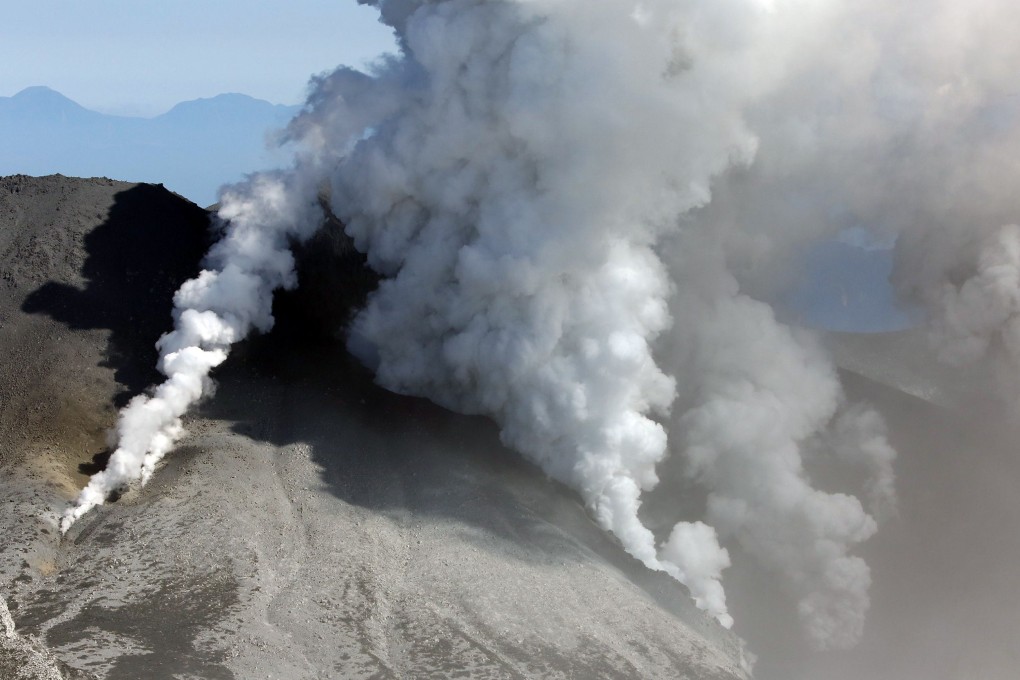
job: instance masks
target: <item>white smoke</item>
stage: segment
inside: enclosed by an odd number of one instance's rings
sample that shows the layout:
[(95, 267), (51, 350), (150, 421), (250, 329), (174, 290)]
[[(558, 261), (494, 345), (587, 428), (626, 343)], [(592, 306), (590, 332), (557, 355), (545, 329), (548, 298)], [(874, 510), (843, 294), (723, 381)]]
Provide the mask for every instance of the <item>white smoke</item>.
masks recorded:
[(939, 359), (948, 365), (969, 368), (971, 372), (992, 383), (994, 393), (1008, 405), (1020, 403), (1020, 226), (1009, 225), (979, 237), (974, 245), (961, 253), (959, 268), (947, 274), (938, 287), (923, 292), (931, 312), (929, 336)]
[[(271, 327), (271, 290), (295, 284), (288, 239), (306, 239), (322, 220), (315, 207), (316, 188), (330, 181), (333, 209), (383, 281), (350, 327), (350, 349), (376, 370), (379, 383), (395, 391), (424, 396), (452, 409), (493, 417), (507, 443), (580, 493), (596, 518), (637, 559), (686, 583), (697, 603), (729, 626), (721, 575), (731, 559), (720, 541), (733, 541), (785, 579), (809, 636), (821, 647), (848, 647), (859, 639), (868, 605), (869, 567), (852, 552), (895, 508), (893, 453), (876, 412), (846, 402), (834, 367), (811, 334), (785, 326), (767, 304), (810, 244), (853, 226), (898, 239), (898, 282), (902, 291), (927, 305), (946, 356), (978, 360), (1000, 345), (1017, 357), (1020, 243), (1011, 191), (1020, 147), (1015, 104), (1005, 99), (1017, 61), (1016, 14), (1006, 0), (926, 0), (892, 6), (875, 0), (365, 0), (395, 30), (402, 54), (381, 62), (370, 76), (344, 68), (315, 79), (307, 105), (288, 133), (304, 150), (293, 172), (261, 178), (223, 197), (224, 240), (210, 253), (209, 270), (178, 293), (175, 330), (160, 342), (167, 382), (125, 408), (119, 426), (120, 443), (107, 470), (93, 478), (62, 528), (124, 484), (146, 478), (180, 433), (180, 417), (208, 388), (208, 373), (246, 333)], [(643, 497), (659, 483), (660, 462), (679, 457), (685, 474), (709, 494), (703, 517), (676, 517), (666, 535), (655, 535), (639, 516)], [(867, 474), (862, 496), (819, 490), (805, 469), (818, 458), (856, 466)]]
[[(872, 410), (846, 407), (834, 368), (811, 336), (780, 325), (768, 306), (738, 293), (734, 280), (720, 289), (706, 289), (694, 280), (683, 282), (674, 302), (675, 316), (689, 320), (671, 334), (670, 356), (681, 388), (671, 432), (674, 447), (685, 454), (689, 475), (709, 490), (706, 520), (726, 537), (735, 538), (747, 552), (782, 575), (798, 600), (798, 609), (807, 634), (821, 647), (849, 647), (859, 639), (868, 605), (869, 572), (866, 564), (848, 551), (875, 533), (877, 522), (852, 495), (827, 493), (813, 488), (803, 466), (819, 450), (847, 458), (867, 469), (871, 506), (885, 514), (894, 503), (892, 484), (892, 450), (885, 441), (881, 420)], [(824, 435), (823, 447), (815, 441)]]
[(725, 227), (727, 258), (741, 285), (759, 292), (777, 284), (777, 268), (795, 271), (795, 258), (819, 238), (849, 228), (863, 228), (897, 243), (895, 281), (902, 295), (930, 311), (935, 343), (944, 359), (954, 363), (977, 361), (978, 337), (1002, 337), (1004, 328), (976, 332), (973, 310), (961, 314), (960, 299), (946, 291), (957, 290), (981, 268), (982, 252), (1018, 219), (1014, 188), (1020, 176), (1020, 98), (1013, 65), (1020, 63), (1020, 10), (1010, 0), (912, 0), (904, 3), (789, 0), (777, 3), (777, 49), (800, 53), (800, 57), (786, 60), (772, 90), (746, 110), (748, 125), (759, 138), (759, 151), (750, 172), (735, 174), (718, 183), (706, 218)]
[[(720, 577), (730, 560), (712, 525), (681, 521), (662, 546), (639, 518), (642, 494), (658, 484), (656, 468), (668, 454), (668, 423), (696, 478), (712, 490), (707, 519), (769, 565), (786, 573), (810, 632), (822, 645), (846, 646), (858, 639), (867, 605), (868, 569), (847, 551), (875, 531), (876, 522), (853, 496), (816, 492), (801, 469), (801, 446), (826, 429), (843, 403), (834, 370), (815, 345), (776, 323), (766, 305), (739, 294), (722, 258), (705, 257), (715, 244), (682, 237), (665, 242), (711, 200), (711, 185), (725, 170), (750, 164), (757, 145), (742, 114), (765, 90), (770, 66), (771, 14), (756, 3), (562, 2), (381, 3), (384, 15), (397, 28), (405, 56), (380, 70), (373, 89), (342, 71), (322, 84), (344, 107), (385, 112), (369, 136), (340, 158), (333, 176), (333, 207), (373, 267), (387, 277), (353, 325), (351, 347), (376, 368), (379, 383), (394, 390), (428, 397), (455, 410), (490, 415), (501, 425), (503, 439), (554, 476), (579, 490), (601, 526), (613, 532), (632, 556), (685, 582), (699, 606), (730, 624)], [(891, 493), (891, 451), (878, 432), (871, 433), (882, 445), (860, 449), (883, 494)], [(343, 148), (316, 106), (298, 123), (331, 148)], [(846, 429), (875, 430), (875, 414), (846, 411)], [(727, 281), (712, 300), (695, 304), (690, 292), (715, 279)], [(676, 390), (675, 375), (694, 400), (669, 417)]]
[(138, 395), (121, 411), (116, 430), (118, 444), (105, 469), (93, 476), (76, 501), (62, 516), (61, 529), (65, 533), (75, 520), (132, 482), (146, 483), (159, 462), (184, 433), (181, 418), (192, 405), (211, 391), (210, 371), (226, 359), (230, 346), (255, 329), (264, 332), (272, 328), (272, 292), (277, 288), (293, 288), (297, 283), (289, 240), (309, 237), (322, 221), (314, 189), (299, 184), (300, 173), (290, 178), (260, 175), (249, 184), (224, 192), (219, 216), (225, 226), (221, 239), (206, 256), (205, 268), (198, 277), (185, 283), (175, 295), (174, 328), (157, 342), (161, 356), (158, 369), (168, 378), (148, 395)]
[[(810, 244), (851, 227), (896, 239), (896, 281), (902, 293), (928, 309), (932, 336), (944, 361), (996, 364), (992, 373), (1011, 399), (1020, 396), (1016, 304), (1020, 296), (1017, 230), (999, 226), (1017, 220), (1012, 185), (1019, 179), (1020, 131), (1014, 73), (1003, 65), (1017, 63), (1020, 14), (1013, 3), (995, 0), (965, 3), (931, 0), (894, 4), (879, 2), (777, 2), (769, 40), (778, 52), (800, 53), (800, 58), (775, 61), (783, 71), (771, 89), (745, 109), (746, 120), (760, 142), (754, 165), (715, 182), (713, 203), (693, 217), (691, 229), (700, 238), (685, 251), (719, 266), (685, 260), (674, 275), (683, 291), (709, 290), (692, 304), (682, 292), (674, 303), (674, 317), (698, 319), (689, 339), (674, 331), (670, 339), (685, 370), (675, 371), (681, 390), (675, 436), (684, 436), (691, 472), (710, 489), (706, 520), (783, 576), (796, 597), (808, 635), (822, 647), (846, 647), (859, 640), (868, 603), (869, 569), (847, 550), (876, 531), (875, 520), (894, 512), (892, 453), (877, 414), (859, 406), (844, 406), (830, 363), (806, 339), (779, 327), (769, 309), (738, 294), (741, 289), (771, 298)], [(819, 447), (867, 471), (868, 514), (855, 497), (812, 490), (801, 467)], [(735, 280), (720, 282), (718, 271), (729, 269)]]
[[(501, 425), (503, 440), (582, 493), (600, 525), (614, 533), (630, 553), (652, 568), (666, 571), (688, 586), (698, 604), (730, 625), (719, 574), (730, 562), (713, 529), (703, 524), (677, 524), (663, 551), (638, 516), (642, 493), (657, 484), (656, 467), (668, 453), (663, 423), (675, 394), (675, 383), (655, 362), (651, 343), (670, 326), (668, 274), (655, 250), (664, 235), (679, 228), (678, 218), (709, 201), (711, 180), (734, 163), (749, 163), (756, 144), (738, 115), (749, 94), (736, 83), (749, 36), (734, 30), (726, 15), (754, 8), (725, 2), (684, 12), (676, 3), (564, 2), (501, 3), (404, 3), (405, 14), (384, 3), (400, 32), (406, 57), (379, 73), (380, 90), (399, 99), (393, 112), (339, 164), (333, 180), (334, 208), (373, 267), (388, 277), (353, 324), (352, 348), (372, 357), (380, 383), (391, 389), (426, 396), (456, 410), (488, 414)], [(711, 44), (719, 59), (699, 59), (696, 49)]]

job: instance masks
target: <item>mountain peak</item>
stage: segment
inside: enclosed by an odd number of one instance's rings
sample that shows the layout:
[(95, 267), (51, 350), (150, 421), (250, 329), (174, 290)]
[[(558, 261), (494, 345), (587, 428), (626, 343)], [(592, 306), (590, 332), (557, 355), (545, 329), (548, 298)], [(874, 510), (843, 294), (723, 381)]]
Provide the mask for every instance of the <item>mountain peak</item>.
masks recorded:
[(49, 119), (55, 116), (65, 119), (69, 116), (78, 117), (96, 115), (64, 95), (46, 86), (31, 86), (20, 91), (12, 97), (6, 97), (0, 98), (0, 103), (6, 103), (5, 108), (11, 109), (21, 115), (29, 118), (44, 119)]
[(46, 86), (39, 85), (25, 88), (14, 95), (11, 99), (22, 101), (27, 101), (70, 104), (76, 107), (80, 107), (77, 103), (55, 90)]
[(180, 102), (162, 116), (174, 117), (202, 112), (229, 111), (236, 114), (242, 111), (258, 112), (271, 111), (288, 112), (292, 114), (300, 107), (276, 104), (241, 93), (224, 93), (206, 98), (201, 98)]
[(238, 181), (248, 172), (279, 165), (285, 159), (266, 149), (266, 131), (280, 129), (297, 112), (298, 107), (280, 106), (239, 93), (229, 93), (179, 104), (171, 111), (152, 118), (110, 115), (86, 109), (49, 87), (29, 87), (12, 96), (0, 96), (0, 175), (12, 174), (45, 175), (60, 172), (70, 175), (125, 177), (163, 183), (203, 205), (215, 202), (217, 189), (224, 184)]

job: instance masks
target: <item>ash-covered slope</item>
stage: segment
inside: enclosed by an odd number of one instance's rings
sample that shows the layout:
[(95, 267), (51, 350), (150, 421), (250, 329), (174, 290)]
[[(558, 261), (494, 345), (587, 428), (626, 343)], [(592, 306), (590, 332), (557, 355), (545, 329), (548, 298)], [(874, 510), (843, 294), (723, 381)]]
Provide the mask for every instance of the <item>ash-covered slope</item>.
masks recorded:
[[(154, 340), (168, 326), (171, 292), (195, 270), (206, 245), (206, 213), (159, 187), (94, 180), (14, 177), (0, 180), (0, 340), (8, 359), (0, 369), (0, 450), (2, 457), (0, 591), (11, 611), (12, 637), (0, 637), (0, 676), (21, 665), (27, 653), (51, 668), (37, 677), (163, 678), (336, 677), (650, 677), (703, 679), (744, 678), (739, 641), (695, 608), (677, 582), (644, 569), (592, 523), (575, 496), (502, 447), (492, 424), (379, 390), (328, 334), (372, 279), (365, 271), (334, 266), (356, 258), (336, 229), (326, 229), (303, 255), (302, 290), (277, 301), (278, 331), (244, 345), (217, 374), (219, 392), (185, 423), (191, 433), (145, 489), (133, 492), (85, 517), (61, 541), (52, 521), (104, 453), (103, 430), (114, 422), (114, 407), (153, 381)], [(326, 294), (338, 281), (316, 286), (315, 270), (336, 277), (352, 298), (339, 300)]]
[(115, 408), (158, 376), (153, 367), (156, 355), (153, 345), (167, 323), (173, 293), (186, 278), (193, 275), (207, 246), (207, 213), (158, 185), (132, 184), (105, 179), (75, 179), (58, 176), (36, 178), (21, 176), (0, 178), (0, 341), (5, 359), (0, 365), (0, 459), (6, 464), (23, 462), (46, 473), (47, 477), (65, 489), (81, 484), (79, 462), (104, 451), (106, 429), (113, 423)]

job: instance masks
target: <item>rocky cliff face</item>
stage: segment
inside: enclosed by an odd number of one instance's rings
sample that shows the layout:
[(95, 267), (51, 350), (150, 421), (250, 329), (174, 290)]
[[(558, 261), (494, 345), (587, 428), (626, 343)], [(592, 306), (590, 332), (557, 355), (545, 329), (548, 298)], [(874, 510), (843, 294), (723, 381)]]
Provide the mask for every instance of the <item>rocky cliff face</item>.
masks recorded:
[(592, 523), (575, 497), (502, 447), (491, 424), (377, 389), (362, 368), (348, 360), (334, 332), (373, 283), (333, 222), (302, 255), (302, 293), (278, 299), (279, 331), (245, 344), (218, 373), (219, 392), (186, 422), (190, 434), (147, 488), (134, 490), (82, 520), (63, 538), (54, 530), (55, 515), (105, 459), (104, 435), (121, 404), (155, 380), (153, 342), (168, 325), (172, 291), (196, 271), (207, 244), (207, 213), (161, 187), (58, 177), (0, 179), (0, 388), (0, 533), (0, 594), (9, 610), (0, 633), (0, 676), (35, 678), (471, 677), (484, 678), (560, 677), (729, 679), (747, 677), (740, 641), (699, 612), (676, 581), (643, 569)]

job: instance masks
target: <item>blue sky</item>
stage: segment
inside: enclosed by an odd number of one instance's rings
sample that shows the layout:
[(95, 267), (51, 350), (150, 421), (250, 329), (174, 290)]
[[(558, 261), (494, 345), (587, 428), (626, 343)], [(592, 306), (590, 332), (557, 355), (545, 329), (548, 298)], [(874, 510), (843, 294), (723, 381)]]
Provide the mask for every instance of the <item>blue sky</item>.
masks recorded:
[(378, 23), (376, 10), (358, 5), (355, 0), (291, 0), (278, 2), (227, 0), (36, 0), (5, 6), (0, 27), (0, 96), (9, 96), (31, 85), (48, 85), (92, 110), (129, 115), (157, 115), (181, 101), (228, 92), (240, 92), (277, 103), (300, 103), (309, 76), (344, 64), (359, 67), (393, 47), (391, 32)]

